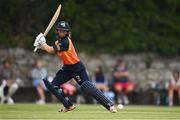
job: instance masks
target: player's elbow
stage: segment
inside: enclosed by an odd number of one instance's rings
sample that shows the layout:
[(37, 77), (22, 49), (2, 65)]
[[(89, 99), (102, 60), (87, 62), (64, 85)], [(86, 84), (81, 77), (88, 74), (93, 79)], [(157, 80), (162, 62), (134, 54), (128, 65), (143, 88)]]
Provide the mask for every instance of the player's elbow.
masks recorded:
[(45, 51), (51, 54), (55, 53), (54, 50), (54, 48), (53, 47), (46, 44), (43, 44), (42, 47)]
[(55, 53), (53, 47), (48, 47), (50, 48), (46, 49), (47, 52), (51, 54), (54, 54)]

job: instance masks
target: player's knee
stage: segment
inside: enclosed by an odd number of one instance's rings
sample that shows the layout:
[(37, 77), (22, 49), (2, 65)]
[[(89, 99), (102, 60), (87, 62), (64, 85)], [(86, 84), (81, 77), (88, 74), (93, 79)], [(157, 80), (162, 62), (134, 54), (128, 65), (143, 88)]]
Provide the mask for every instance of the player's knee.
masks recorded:
[(17, 83), (13, 83), (10, 88), (11, 89), (13, 90), (11, 91), (16, 91), (18, 88), (18, 84)]
[(126, 91), (129, 92), (133, 91), (133, 86), (132, 88), (131, 86), (127, 88)]
[(91, 94), (97, 90), (98, 89), (94, 86), (96, 85), (93, 85), (93, 83), (89, 81), (85, 81), (81, 84), (81, 88), (82, 92), (86, 93), (87, 94)]
[(59, 92), (63, 91), (62, 90), (61, 88), (60, 90), (60, 87), (56, 85), (54, 85), (51, 81), (50, 83), (47, 79), (43, 79), (45, 86), (50, 90), (54, 89), (55, 90)]
[(43, 81), (45, 85), (48, 89), (51, 87), (51, 83), (46, 79), (43, 79)]
[(17, 83), (13, 83), (9, 88), (9, 94), (8, 92), (9, 96), (12, 96), (18, 89), (18, 84)]

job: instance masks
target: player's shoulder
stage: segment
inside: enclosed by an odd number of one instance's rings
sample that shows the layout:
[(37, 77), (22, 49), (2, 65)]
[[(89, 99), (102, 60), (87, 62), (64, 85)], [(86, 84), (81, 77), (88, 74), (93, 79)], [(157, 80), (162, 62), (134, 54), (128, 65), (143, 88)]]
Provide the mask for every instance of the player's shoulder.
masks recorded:
[(69, 43), (70, 39), (67, 37), (64, 38), (60, 40), (56, 40), (55, 43), (56, 45), (59, 44)]
[(59, 40), (57, 40), (54, 42), (56, 45), (60, 43)]

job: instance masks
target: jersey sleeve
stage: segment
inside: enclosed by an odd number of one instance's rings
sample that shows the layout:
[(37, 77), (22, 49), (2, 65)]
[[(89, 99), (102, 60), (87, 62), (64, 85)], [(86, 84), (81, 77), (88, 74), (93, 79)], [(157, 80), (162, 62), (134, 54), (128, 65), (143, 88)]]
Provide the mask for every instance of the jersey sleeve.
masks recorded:
[(53, 46), (55, 53), (56, 53), (60, 51), (67, 51), (69, 48), (69, 41), (70, 40), (66, 39), (59, 42), (59, 40), (58, 42), (57, 40)]

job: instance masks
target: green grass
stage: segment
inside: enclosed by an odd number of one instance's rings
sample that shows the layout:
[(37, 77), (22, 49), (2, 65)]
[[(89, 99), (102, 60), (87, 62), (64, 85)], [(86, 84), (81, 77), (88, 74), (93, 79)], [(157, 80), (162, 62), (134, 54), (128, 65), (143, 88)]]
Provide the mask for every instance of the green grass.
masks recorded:
[(63, 106), (62, 105), (54, 104), (41, 105), (31, 104), (17, 104), (13, 105), (0, 105), (0, 120), (11, 119), (21, 120), (24, 119), (31, 119), (29, 120), (36, 119), (40, 120), (45, 119), (50, 120), (54, 119), (63, 120), (180, 120), (180, 107), (167, 107), (147, 106), (125, 106), (124, 109), (120, 110), (119, 112), (114, 114), (107, 111), (101, 106), (99, 105), (81, 105), (77, 107), (74, 111), (66, 113), (61, 113), (57, 112), (58, 108)]

